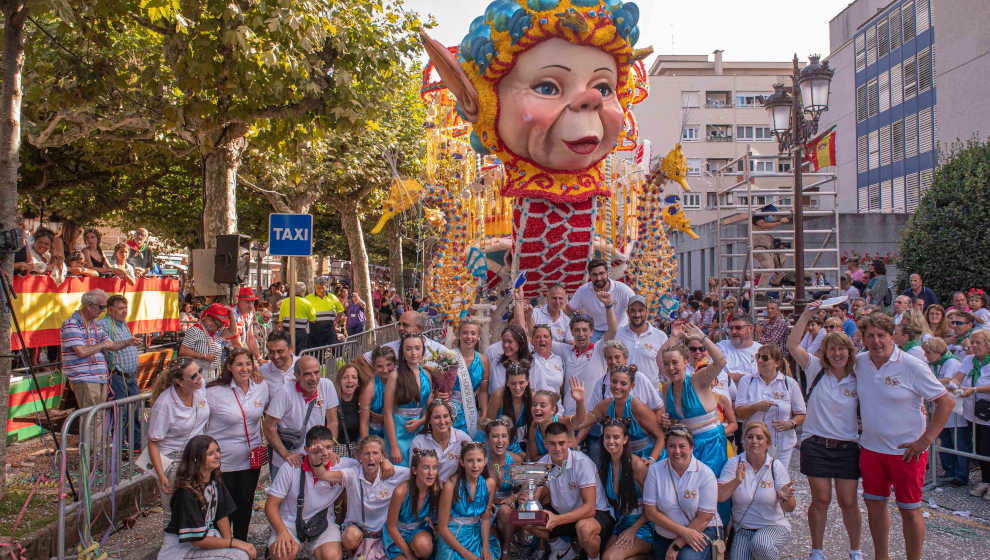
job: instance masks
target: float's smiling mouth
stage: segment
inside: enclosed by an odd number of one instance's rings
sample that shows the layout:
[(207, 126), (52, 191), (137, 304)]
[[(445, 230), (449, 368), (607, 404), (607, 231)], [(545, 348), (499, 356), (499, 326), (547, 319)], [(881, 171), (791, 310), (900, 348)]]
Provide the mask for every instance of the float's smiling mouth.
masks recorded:
[(585, 137), (571, 141), (564, 141), (568, 148), (577, 154), (586, 155), (591, 153), (596, 150), (600, 143), (600, 138), (593, 136), (587, 136)]

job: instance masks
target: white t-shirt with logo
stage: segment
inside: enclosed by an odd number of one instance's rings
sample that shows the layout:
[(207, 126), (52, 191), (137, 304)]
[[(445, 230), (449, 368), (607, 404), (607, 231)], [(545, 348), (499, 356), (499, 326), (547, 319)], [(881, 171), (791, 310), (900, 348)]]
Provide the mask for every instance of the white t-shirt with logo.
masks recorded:
[(788, 470), (780, 461), (776, 461), (768, 454), (759, 470), (755, 472), (744, 454), (730, 458), (723, 468), (718, 483), (728, 483), (735, 479), (737, 468), (741, 461), (746, 467), (746, 473), (743, 480), (732, 494), (732, 520), (745, 529), (755, 530), (763, 527), (776, 526), (790, 529), (790, 525), (778, 501), (777, 492), (790, 481)]
[[(339, 400), (333, 382), (329, 379), (323, 378), (319, 380), (317, 399), (306, 425), (302, 426), (309, 403), (305, 401), (304, 396), (296, 388), (295, 383), (286, 383), (272, 398), (266, 414), (271, 417), (277, 419), (280, 426), (303, 431), (299, 446), (294, 449), (287, 449), (291, 453), (303, 452), (305, 436), (309, 429), (318, 425), (326, 425), (326, 411), (339, 406)], [(285, 461), (278, 453), (273, 453), (272, 462), (277, 470)]]
[(276, 391), (284, 384), (288, 383), (292, 384), (295, 380), (294, 365), (299, 358), (293, 354), (291, 365), (286, 370), (282, 370), (277, 367), (273, 361), (269, 361), (263, 364), (258, 368), (260, 372), (269, 386), (269, 394), (274, 397)]
[[(564, 513), (571, 511), (583, 505), (581, 497), (581, 488), (596, 487), (595, 509), (599, 511), (612, 511), (606, 497), (604, 488), (600, 480), (596, 466), (589, 457), (579, 451), (570, 449), (561, 473), (561, 467), (555, 467), (551, 472), (546, 485), (550, 494), (552, 506), (559, 512)], [(540, 458), (538, 462), (552, 464), (551, 456), (547, 454)]]
[(573, 338), (570, 329), (570, 318), (561, 310), (559, 316), (556, 320), (552, 319), (546, 305), (533, 308), (532, 315), (533, 325), (548, 325), (550, 328), (552, 339), (557, 342), (573, 343)]
[(770, 383), (766, 383), (759, 375), (749, 375), (742, 378), (738, 384), (736, 406), (750, 405), (767, 399), (773, 403), (767, 411), (756, 411), (748, 418), (746, 422), (759, 421), (764, 422), (770, 429), (774, 445), (783, 450), (795, 447), (797, 440), (796, 430), (792, 429), (780, 431), (774, 430), (773, 421), (782, 420), (790, 420), (794, 414), (806, 414), (806, 406), (797, 381), (778, 372), (776, 376)]
[[(355, 524), (364, 528), (369, 531), (379, 531), (384, 529), (392, 495), (398, 486), (409, 479), (410, 472), (409, 468), (398, 465), (394, 466), (395, 472), (391, 477), (383, 479), (379, 470), (374, 481), (368, 481), (364, 476), (363, 467), (359, 465), (351, 470), (351, 476), (345, 476), (344, 484), (347, 494), (347, 503), (352, 504), (361, 504), (361, 507), (348, 507), (345, 519), (345, 524)], [(364, 518), (362, 522), (362, 512)]]
[(544, 358), (539, 354), (534, 352), (530, 369), (529, 384), (533, 391), (542, 390), (547, 390), (556, 392), (560, 392), (564, 381), (564, 368), (562, 358), (558, 355), (551, 352), (549, 358)]
[(466, 433), (457, 429), (452, 429), (450, 438), (446, 447), (442, 447), (429, 433), (416, 435), (411, 444), (411, 449), (425, 449), (434, 450), (437, 454), (439, 466), (439, 478), (441, 483), (446, 482), (457, 470), (462, 445), (473, 440)]
[(739, 373), (757, 375), (756, 360), (755, 356), (757, 352), (762, 345), (755, 341), (747, 347), (741, 348), (737, 348), (732, 344), (731, 340), (724, 340), (717, 343), (717, 346), (724, 356), (726, 361), (723, 371), (727, 373)]
[(596, 343), (580, 352), (576, 351), (573, 346), (567, 345), (567, 349), (563, 351), (562, 358), (565, 377), (563, 401), (563, 415), (573, 415), (576, 410), (576, 404), (571, 396), (569, 387), (570, 379), (576, 377), (582, 381), (586, 391), (596, 383), (604, 374), (606, 369), (602, 343)]
[[(802, 441), (813, 435), (834, 440), (855, 442), (859, 440), (857, 415), (858, 397), (856, 376), (849, 374), (839, 380), (829, 372), (825, 372), (809, 397), (807, 403), (807, 415), (802, 427)], [(822, 364), (818, 357), (812, 355), (805, 370), (810, 388), (811, 384), (822, 370)]]
[(221, 453), (221, 466), (223, 473), (250, 469), (249, 453), (251, 448), (263, 446), (261, 427), (262, 418), (269, 401), (269, 385), (265, 382), (257, 383), (251, 380), (247, 394), (235, 382), (228, 385), (217, 385), (206, 389), (206, 395), (210, 410), (210, 417), (205, 433), (217, 440)]
[(946, 389), (934, 376), (927, 364), (895, 347), (887, 361), (878, 369), (873, 363), (868, 352), (860, 353), (856, 358), (857, 392), (860, 400), (863, 431), (860, 438), (861, 446), (873, 452), (901, 456), (905, 452), (899, 445), (913, 443), (922, 435), (926, 426), (926, 421), (922, 408), (923, 401), (935, 400), (946, 393)]
[(174, 385), (160, 394), (151, 409), (148, 427), (148, 440), (158, 442), (161, 455), (168, 455), (175, 452), (181, 452), (189, 440), (197, 435), (203, 434), (211, 413), (205, 389), (201, 388), (194, 392), (192, 406), (185, 406), (174, 389)]
[[(300, 472), (302, 467), (293, 467), (287, 464), (284, 468), (279, 468), (275, 479), (267, 491), (268, 495), (282, 499), (279, 505), (279, 513), (284, 525), (294, 533), (297, 514), (297, 498), (299, 494)], [(331, 484), (323, 480), (314, 481), (314, 476), (310, 471), (303, 474), (305, 484), (304, 493), (304, 500), (302, 512), (304, 521), (309, 520), (322, 510), (332, 505), (343, 492), (344, 488), (342, 484)], [(355, 476), (354, 472), (340, 465), (336, 465), (329, 470), (342, 472), (345, 478)], [(335, 524), (332, 506), (327, 513), (329, 524)]]
[[(717, 510), (717, 497), (718, 493), (716, 476), (709, 467), (693, 457), (683, 475), (678, 475), (673, 467), (669, 465), (669, 459), (665, 459), (650, 466), (644, 485), (642, 501), (644, 505), (655, 506), (662, 513), (678, 524), (686, 526), (701, 512), (714, 514), (706, 527), (720, 527), (720, 520)], [(653, 529), (661, 536), (668, 539), (674, 539), (678, 536), (656, 524)]]
[[(945, 361), (937, 373), (934, 370), (934, 366), (930, 364), (937, 377), (941, 379), (951, 379), (959, 372), (962, 367), (962, 362), (954, 356)], [(950, 417), (946, 424), (945, 428), (965, 427), (968, 425), (965, 417), (961, 414), (953, 413)], [(965, 408), (965, 401), (962, 406)]]
[(662, 331), (651, 325), (647, 325), (647, 330), (641, 335), (634, 332), (628, 325), (618, 328), (616, 339), (624, 343), (629, 352), (628, 363), (636, 365), (637, 369), (649, 378), (654, 387), (659, 388), (660, 380), (659, 366), (656, 359), (658, 351), (668, 339), (667, 335)]
[[(587, 282), (578, 288), (568, 303), (569, 308), (576, 312), (581, 312), (590, 316), (594, 323), (594, 329), (600, 331), (607, 330), (606, 310), (604, 304), (598, 299), (592, 282)], [(628, 300), (636, 294), (628, 285), (616, 280), (610, 280), (609, 292), (611, 296), (614, 311), (619, 327), (629, 324), (626, 312)]]

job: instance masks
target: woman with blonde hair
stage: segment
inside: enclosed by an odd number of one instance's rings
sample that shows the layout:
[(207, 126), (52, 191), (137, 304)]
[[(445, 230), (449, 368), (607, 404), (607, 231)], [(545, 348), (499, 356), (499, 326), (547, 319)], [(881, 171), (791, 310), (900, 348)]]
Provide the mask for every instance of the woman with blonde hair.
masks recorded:
[[(959, 397), (963, 400), (965, 418), (974, 424), (976, 449), (977, 454), (986, 456), (990, 454), (990, 330), (977, 330), (970, 335), (970, 354), (963, 359), (960, 369), (955, 375), (954, 382), (961, 387)], [(981, 480), (969, 490), (972, 496), (982, 496), (986, 500), (990, 500), (990, 461), (977, 461), (981, 471)]]
[(929, 339), (933, 336), (930, 326), (925, 317), (925, 314), (913, 308), (908, 308), (902, 315), (902, 319), (901, 323), (907, 323), (916, 333), (920, 333), (921, 342), (923, 342)]
[(758, 348), (756, 355), (757, 375), (746, 375), (739, 381), (735, 410), (738, 418), (767, 423), (773, 429), (771, 442), (776, 448), (775, 454), (784, 465), (789, 465), (790, 459), (797, 442), (796, 428), (804, 422), (806, 415), (806, 407), (799, 384), (789, 373), (788, 367), (781, 350), (776, 344), (771, 343)]
[(853, 370), (855, 364), (856, 348), (850, 338), (841, 331), (828, 333), (823, 340), (820, 355), (810, 355), (799, 344), (804, 325), (815, 313), (820, 304), (812, 302), (798, 319), (786, 344), (790, 354), (811, 380), (807, 395), (807, 414), (803, 427), (800, 448), (800, 472), (808, 477), (812, 497), (807, 514), (812, 546), (810, 560), (824, 560), (823, 543), (828, 510), (833, 486), (849, 540), (851, 560), (861, 559), (861, 516), (858, 506), (857, 490), (859, 477), (858, 408), (857, 384)]
[(931, 333), (934, 337), (945, 338), (949, 333), (948, 328), (948, 324), (946, 320), (946, 313), (944, 307), (938, 304), (932, 304), (924, 311), (924, 317), (930, 328)]
[[(959, 387), (952, 380), (961, 367), (961, 361), (950, 352), (944, 340), (938, 337), (932, 337), (921, 344), (930, 367), (935, 376), (956, 395)], [(968, 421), (960, 414), (953, 413), (939, 435), (940, 446), (969, 453), (972, 449), (971, 432)], [(963, 488), (969, 484), (969, 459), (964, 456), (944, 452), (939, 455), (946, 476), (937, 482)]]

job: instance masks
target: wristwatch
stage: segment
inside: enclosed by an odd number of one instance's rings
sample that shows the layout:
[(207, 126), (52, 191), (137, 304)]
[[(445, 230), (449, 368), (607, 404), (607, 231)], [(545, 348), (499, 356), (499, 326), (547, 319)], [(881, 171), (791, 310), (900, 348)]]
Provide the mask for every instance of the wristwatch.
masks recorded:
[(679, 552), (682, 548), (681, 546), (676, 544), (677, 543), (673, 543), (670, 548), (674, 551), (677, 552)]

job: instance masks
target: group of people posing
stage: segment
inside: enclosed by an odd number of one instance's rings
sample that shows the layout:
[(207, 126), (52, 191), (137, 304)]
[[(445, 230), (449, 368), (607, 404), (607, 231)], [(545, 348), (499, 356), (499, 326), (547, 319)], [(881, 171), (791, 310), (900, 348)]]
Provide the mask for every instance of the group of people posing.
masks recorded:
[[(161, 558), (255, 557), (246, 539), (253, 497), (266, 455), (271, 457), (266, 515), (271, 526), (269, 554), (274, 558), (358, 556), (493, 560), (510, 551), (562, 560), (578, 556), (614, 560), (651, 555), (659, 559), (708, 559), (727, 550), (732, 560), (779, 558), (791, 532), (787, 514), (797, 507), (788, 467), (795, 448), (813, 496), (807, 514), (812, 540), (811, 559), (824, 559), (822, 540), (833, 489), (847, 530), (851, 559), (862, 558), (856, 491), (861, 478), (876, 558), (888, 558), (887, 502), (892, 489), (903, 521), (907, 558), (919, 559), (925, 530), (919, 507), (927, 451), (953, 412), (953, 398), (924, 361), (895, 343), (894, 318), (882, 313), (867, 314), (858, 325), (866, 351), (860, 352), (845, 332), (829, 332), (814, 353), (800, 344), (815, 305), (799, 317), (784, 345), (810, 380), (806, 399), (779, 345), (755, 343), (749, 315), (733, 315), (726, 326), (728, 337), (717, 344), (691, 323), (677, 320), (666, 332), (649, 323), (646, 302), (623, 283), (609, 278), (605, 261), (589, 262), (590, 281), (569, 297), (561, 285), (548, 288), (544, 304), (534, 308), (520, 292), (512, 295), (511, 318), (494, 344), (480, 349), (481, 324), (468, 318), (459, 322), (449, 347), (423, 336), (424, 317), (410, 310), (399, 317), (400, 339), (375, 348), (340, 369), (333, 380), (322, 377), (321, 364), (308, 355), (296, 359), (284, 333), (276, 330), (267, 341), (269, 361), (257, 369), (247, 350), (230, 351), (217, 378), (204, 386), (200, 367), (192, 360), (177, 360), (158, 379), (148, 432), (150, 461), (171, 511)], [(511, 467), (528, 461), (550, 464), (548, 478), (535, 495), (546, 511), (546, 523), (537, 526), (514, 523), (515, 506), (523, 499)], [(970, 346), (980, 352), (979, 334)], [(935, 403), (926, 416), (922, 403)]]

